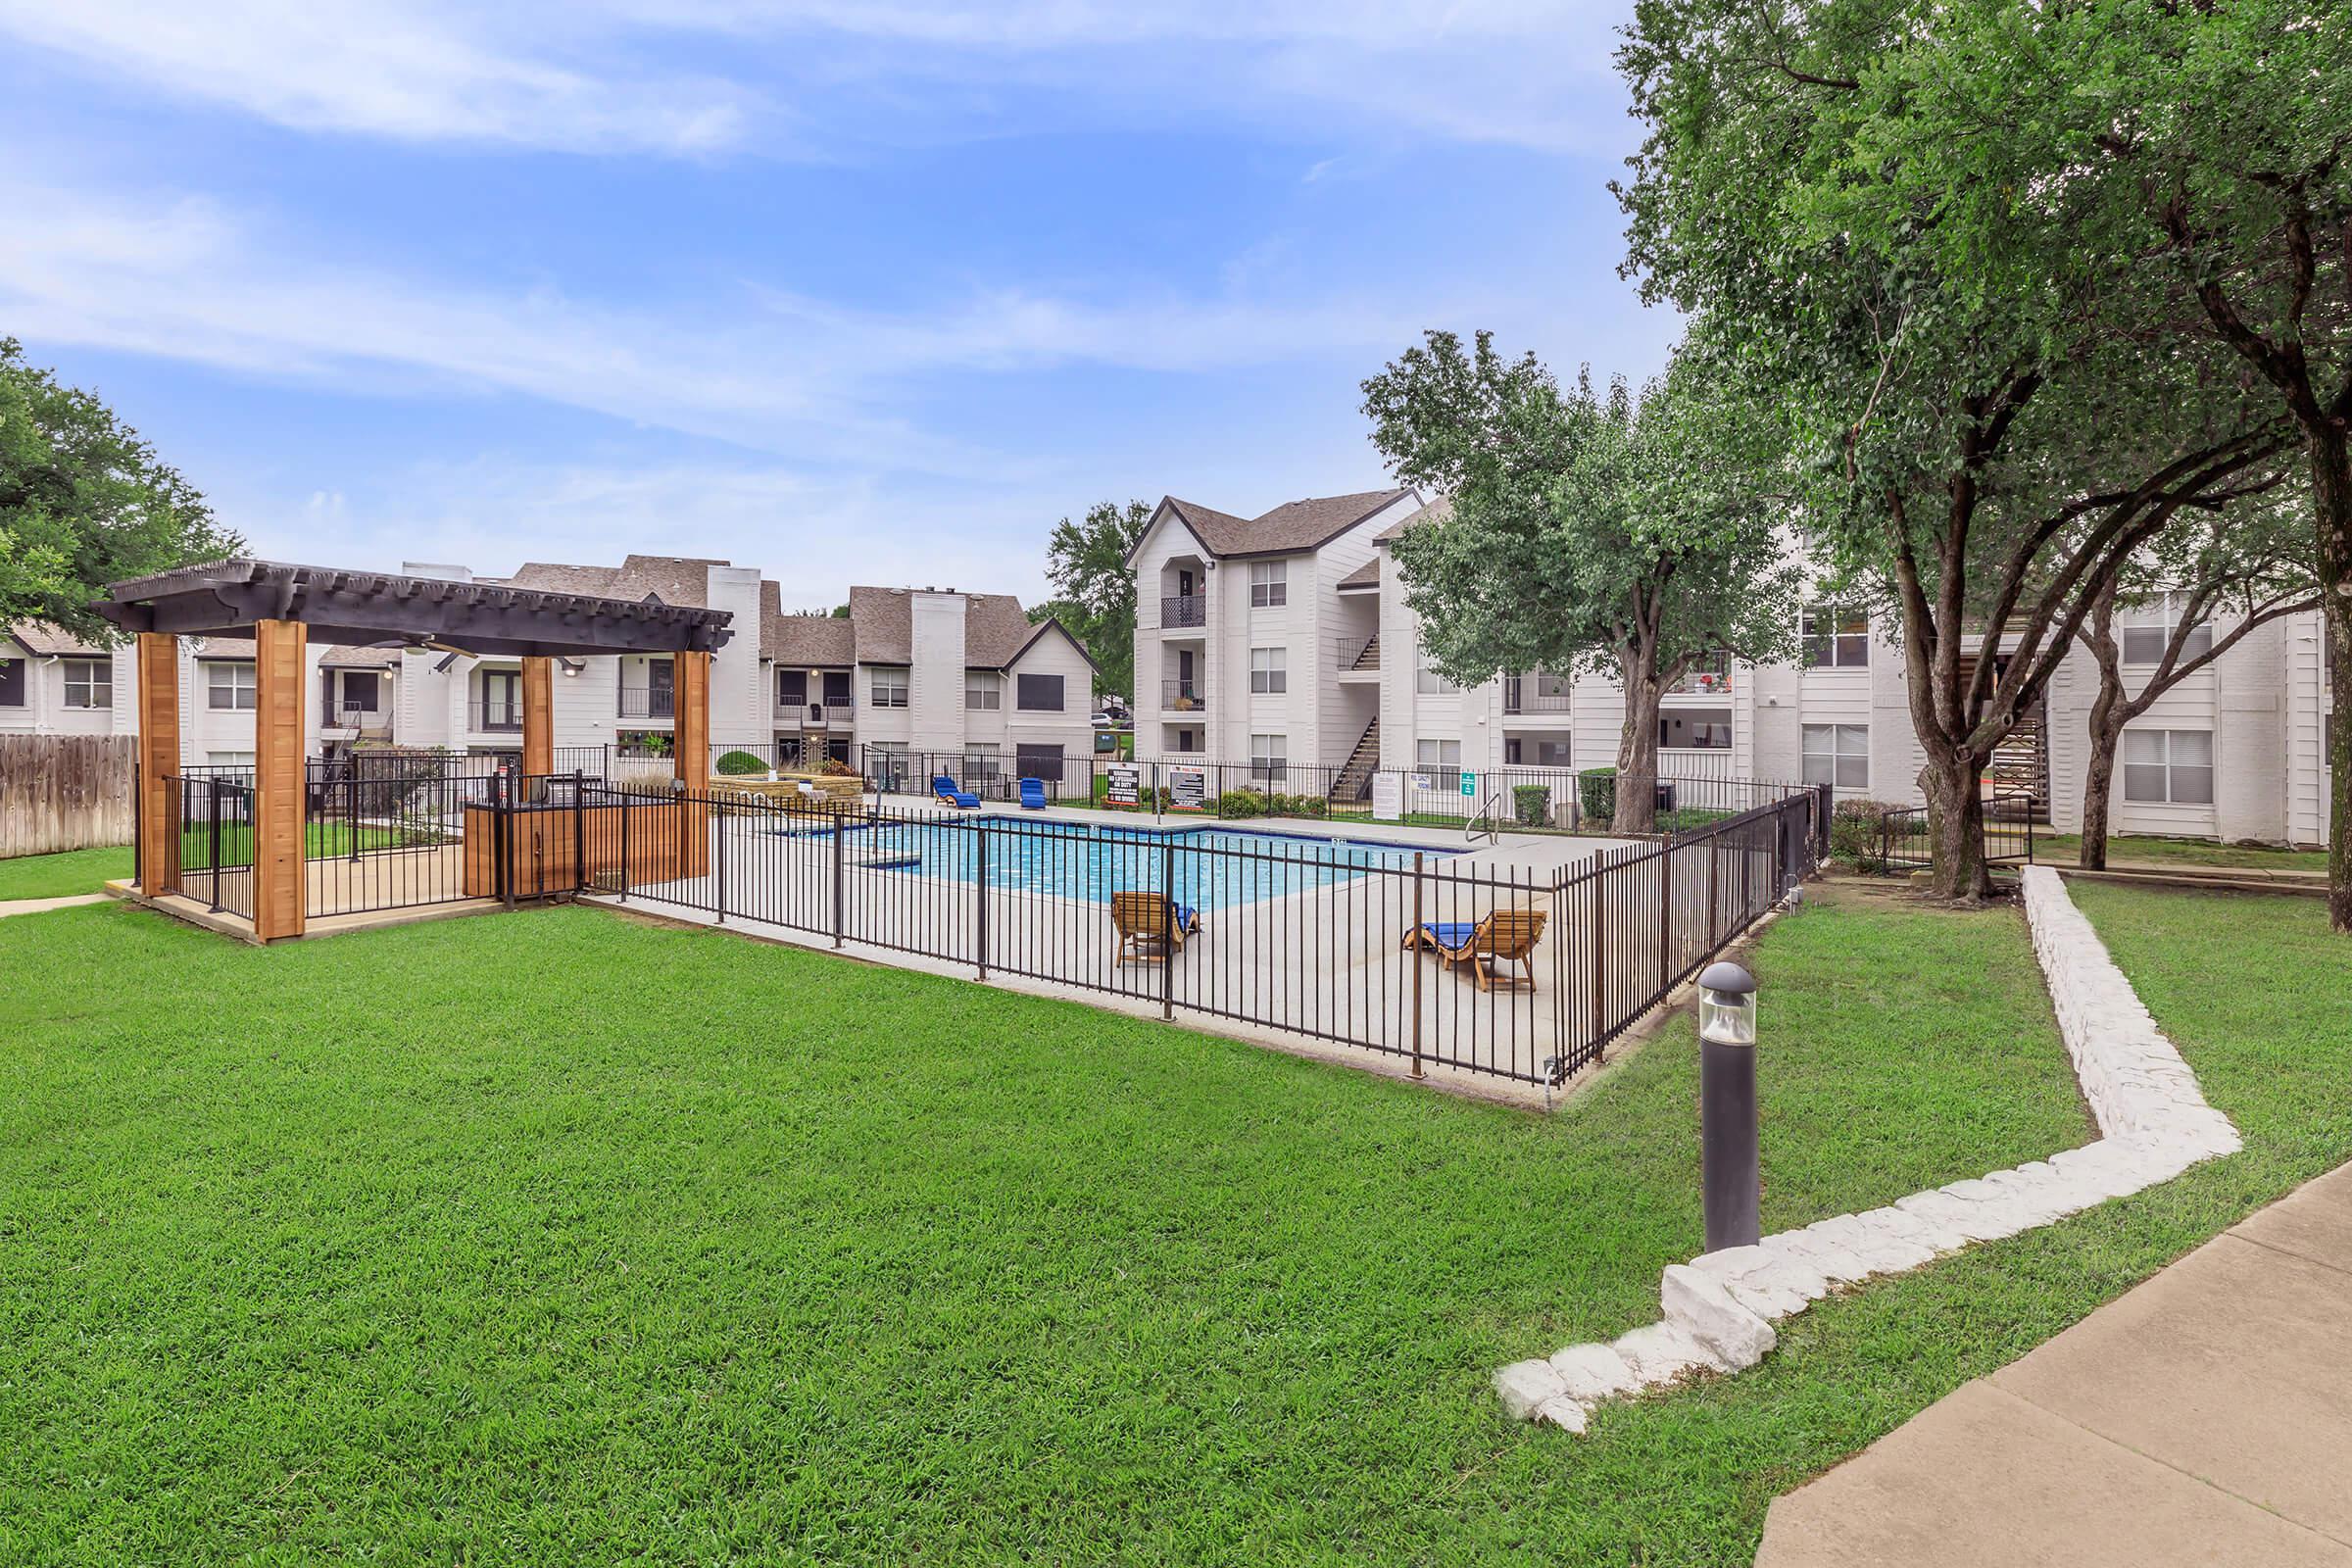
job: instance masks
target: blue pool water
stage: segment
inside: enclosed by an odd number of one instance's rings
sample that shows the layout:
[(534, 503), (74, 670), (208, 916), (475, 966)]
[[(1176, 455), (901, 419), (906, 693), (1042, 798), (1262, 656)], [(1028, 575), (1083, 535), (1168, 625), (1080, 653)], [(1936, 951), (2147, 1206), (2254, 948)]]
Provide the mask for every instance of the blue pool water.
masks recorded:
[[(1254, 903), (1352, 879), (1374, 868), (1410, 866), (1414, 847), (1369, 841), (1313, 838), (1215, 827), (1164, 831), (1023, 821), (992, 814), (987, 835), (987, 880), (991, 889), (1042, 892), (1107, 905), (1113, 890), (1162, 891), (1172, 869), (1175, 901), (1198, 908), (1214, 909)], [(974, 882), (979, 876), (979, 834), (959, 823), (894, 823), (852, 829), (846, 853), (858, 863)], [(1423, 849), (1433, 862), (1456, 852)]]

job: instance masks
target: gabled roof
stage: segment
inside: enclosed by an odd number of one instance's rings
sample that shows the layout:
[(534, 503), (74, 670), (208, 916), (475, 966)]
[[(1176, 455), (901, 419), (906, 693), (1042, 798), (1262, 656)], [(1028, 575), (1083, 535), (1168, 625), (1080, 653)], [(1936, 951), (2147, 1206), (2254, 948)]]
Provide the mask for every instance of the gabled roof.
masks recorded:
[(1340, 579), (1336, 586), (1339, 591), (1347, 591), (1365, 588), (1375, 588), (1379, 585), (1380, 566), (1379, 558), (1375, 556)]
[(659, 556), (632, 553), (616, 567), (527, 562), (510, 579), (476, 579), (502, 582), (505, 586), (642, 601), (651, 596), (667, 605), (684, 608), (708, 608), (708, 568), (731, 564), (724, 559)]
[(397, 648), (349, 645), (330, 645), (321, 651), (318, 665), (323, 669), (390, 669), (398, 666), (402, 651)]
[(32, 657), (107, 657), (110, 651), (80, 639), (48, 622), (26, 619), (8, 624), (5, 631)]
[(1392, 523), (1374, 535), (1375, 543), (1393, 542), (1409, 528), (1426, 523), (1444, 522), (1451, 516), (1452, 505), (1449, 497), (1442, 496)]
[(1297, 554), (1315, 550), (1414, 492), (1403, 487), (1295, 501), (1277, 507), (1250, 520), (1171, 496), (1164, 497), (1160, 507), (1182, 522), (1212, 557), (1229, 558)]
[[(849, 624), (854, 627), (857, 662), (887, 665), (911, 663), (911, 600), (917, 590), (856, 585), (851, 589)], [(1014, 662), (1034, 638), (1034, 629), (1016, 597), (1010, 595), (964, 593), (956, 595), (965, 602), (965, 665), (971, 668), (1001, 669)]]

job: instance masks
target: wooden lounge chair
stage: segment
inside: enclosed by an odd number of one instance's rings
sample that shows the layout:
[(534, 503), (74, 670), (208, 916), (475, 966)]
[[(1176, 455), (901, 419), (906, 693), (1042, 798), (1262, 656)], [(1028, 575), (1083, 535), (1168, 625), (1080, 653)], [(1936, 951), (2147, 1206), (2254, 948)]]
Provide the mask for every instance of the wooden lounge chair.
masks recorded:
[(933, 781), (933, 791), (935, 798), (951, 806), (965, 809), (979, 809), (981, 803), (977, 794), (959, 789), (952, 777), (943, 773), (936, 776)]
[[(1401, 946), (1431, 952), (1449, 967), (1467, 964), (1482, 991), (1498, 983), (1508, 988), (1523, 984), (1533, 991), (1537, 983), (1531, 956), (1545, 927), (1545, 910), (1499, 909), (1475, 922), (1426, 922), (1405, 932)], [(1496, 964), (1518, 962), (1521, 974), (1500, 973)]]
[(1180, 952), (1187, 937), (1200, 931), (1199, 911), (1182, 904), (1172, 904), (1162, 893), (1147, 891), (1122, 891), (1112, 893), (1110, 911), (1115, 933), (1115, 961), (1163, 962), (1170, 952)]

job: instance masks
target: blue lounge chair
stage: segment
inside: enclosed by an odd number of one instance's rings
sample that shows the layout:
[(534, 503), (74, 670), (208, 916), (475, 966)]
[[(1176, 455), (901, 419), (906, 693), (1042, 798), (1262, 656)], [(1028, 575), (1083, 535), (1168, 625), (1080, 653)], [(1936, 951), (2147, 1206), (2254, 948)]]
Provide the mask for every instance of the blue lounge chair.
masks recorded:
[(1020, 804), (1023, 808), (1042, 809), (1048, 805), (1043, 780), (1035, 777), (1025, 777), (1019, 780)]
[(978, 808), (981, 804), (978, 795), (959, 789), (950, 776), (943, 774), (934, 777), (933, 788), (935, 797), (948, 804), (962, 808)]

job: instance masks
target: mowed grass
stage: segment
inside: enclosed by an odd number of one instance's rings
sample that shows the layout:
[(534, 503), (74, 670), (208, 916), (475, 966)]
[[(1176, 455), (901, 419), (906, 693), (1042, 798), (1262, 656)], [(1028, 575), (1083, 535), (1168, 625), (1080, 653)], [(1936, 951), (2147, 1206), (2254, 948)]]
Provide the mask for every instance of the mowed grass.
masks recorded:
[[(1485, 1384), (1494, 1364), (1654, 1319), (1658, 1269), (1698, 1248), (1693, 1039), (1681, 1018), (1565, 1111), (1544, 1119), (1090, 1009), (575, 908), (437, 924), (256, 952), (115, 906), (2, 922), (0, 1006), (0, 1561), (765, 1562), (1743, 1562), (1772, 1495), (1857, 1448), (1961, 1381), (2014, 1355), (2345, 1147), (2341, 1015), (2234, 1003), (2177, 899), (2092, 888), (2093, 917), (2139, 932), (2167, 1006), (2199, 1007), (2184, 1042), (2255, 1147), (2243, 1165), (1825, 1303), (1786, 1327), (1782, 1351), (1743, 1377), (1602, 1411), (1585, 1440), (1504, 1422)], [(1766, 1226), (1776, 1229), (2078, 1144), (2089, 1136), (2014, 910), (1953, 915), (1834, 890), (1763, 937)], [(2228, 951), (2271, 992), (2275, 935), (2309, 981), (2338, 957), (2281, 902)]]
[[(2212, 841), (2142, 836), (2111, 836), (2108, 848), (2109, 863), (2143, 862), (2189, 867), (2288, 870), (2326, 872), (2328, 858), (2326, 850), (2293, 850), (2262, 845), (2230, 845)], [(2079, 834), (2046, 834), (2037, 830), (2034, 839), (2035, 859), (2054, 865), (2074, 865), (2081, 850)]]
[(60, 854), (0, 859), (0, 901), (54, 898), (100, 893), (106, 881), (128, 878), (132, 873), (133, 856), (129, 846), (74, 851)]

